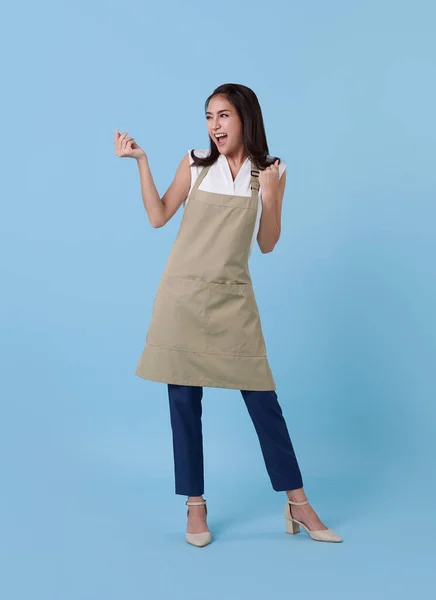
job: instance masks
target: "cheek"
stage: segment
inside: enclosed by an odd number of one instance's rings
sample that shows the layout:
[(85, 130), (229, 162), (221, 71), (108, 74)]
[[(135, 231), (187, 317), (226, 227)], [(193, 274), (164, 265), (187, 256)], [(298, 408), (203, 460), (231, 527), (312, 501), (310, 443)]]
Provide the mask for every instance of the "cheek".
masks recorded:
[(231, 132), (232, 136), (237, 137), (243, 136), (242, 135), (242, 127), (241, 123), (237, 122), (232, 122), (229, 128), (229, 132)]

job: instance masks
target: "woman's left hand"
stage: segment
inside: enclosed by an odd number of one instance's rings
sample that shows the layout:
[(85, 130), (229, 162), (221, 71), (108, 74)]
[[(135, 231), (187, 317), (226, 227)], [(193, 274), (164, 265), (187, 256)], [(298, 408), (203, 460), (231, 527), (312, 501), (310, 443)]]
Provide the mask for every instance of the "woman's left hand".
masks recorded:
[(259, 178), (259, 184), (262, 189), (262, 197), (274, 198), (277, 197), (279, 190), (279, 160), (277, 159), (274, 164), (271, 165), (264, 170), (260, 171)]

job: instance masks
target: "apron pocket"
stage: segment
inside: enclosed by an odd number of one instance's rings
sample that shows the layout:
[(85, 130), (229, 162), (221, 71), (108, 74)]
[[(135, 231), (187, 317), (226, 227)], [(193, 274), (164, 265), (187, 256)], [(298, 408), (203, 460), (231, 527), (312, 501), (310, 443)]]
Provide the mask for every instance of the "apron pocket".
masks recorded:
[(213, 353), (228, 354), (243, 356), (266, 356), (266, 351), (257, 304), (251, 285), (239, 284), (223, 284), (209, 283), (209, 295), (206, 310), (205, 327), (207, 342), (207, 352)]
[(150, 325), (146, 337), (147, 343), (165, 348), (195, 352), (204, 352), (206, 347), (206, 340), (204, 331), (205, 319), (205, 311), (208, 294), (207, 284), (197, 280), (168, 276), (164, 274), (159, 284), (155, 299)]

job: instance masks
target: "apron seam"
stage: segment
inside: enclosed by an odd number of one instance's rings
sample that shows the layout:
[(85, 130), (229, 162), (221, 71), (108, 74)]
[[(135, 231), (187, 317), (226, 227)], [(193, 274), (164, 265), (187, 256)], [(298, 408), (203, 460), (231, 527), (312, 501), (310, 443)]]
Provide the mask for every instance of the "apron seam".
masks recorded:
[(212, 285), (221, 286), (229, 286), (227, 287), (234, 286), (250, 286), (254, 290), (252, 283), (248, 282), (244, 282), (238, 283), (239, 282), (224, 283), (220, 283), (199, 278), (191, 278), (183, 276), (175, 275), (171, 275), (163, 271), (163, 275), (170, 278), (176, 278), (185, 280), (190, 281), (197, 281), (208, 284)]
[(225, 204), (216, 204), (212, 202), (208, 202), (204, 200), (198, 200), (201, 202), (208, 205), (213, 206), (224, 207), (233, 209), (237, 209), (247, 211), (247, 210), (257, 212), (258, 209), (253, 207), (248, 207), (236, 206)]
[(177, 348), (172, 348), (158, 345), (149, 343), (147, 345), (165, 350), (168, 350), (174, 352), (183, 352), (193, 354), (205, 354), (223, 356), (228, 356), (247, 359), (258, 358), (265, 358), (266, 354), (258, 355), (241, 355), (232, 353), (218, 352), (196, 351)]

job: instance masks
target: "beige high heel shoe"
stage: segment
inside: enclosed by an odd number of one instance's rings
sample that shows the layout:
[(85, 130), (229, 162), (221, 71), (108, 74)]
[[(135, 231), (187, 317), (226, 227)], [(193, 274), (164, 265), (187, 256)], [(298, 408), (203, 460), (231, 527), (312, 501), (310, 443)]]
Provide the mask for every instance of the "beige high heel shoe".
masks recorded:
[(301, 502), (295, 502), (288, 499), (285, 508), (285, 517), (286, 533), (292, 534), (296, 534), (300, 532), (300, 526), (302, 526), (307, 532), (311, 538), (317, 541), (334, 542), (343, 542), (339, 535), (330, 529), (320, 530), (310, 530), (301, 522), (293, 518), (292, 519), (290, 505), (304, 505), (309, 503), (308, 500)]
[[(194, 546), (201, 547), (205, 546), (211, 542), (212, 536), (210, 531), (206, 531), (199, 533), (186, 533), (186, 541)], [(207, 516), (207, 511), (206, 500), (195, 502), (186, 501), (186, 505), (191, 506), (199, 506), (204, 505), (206, 514)], [(189, 507), (187, 510), (187, 516), (189, 516)]]

